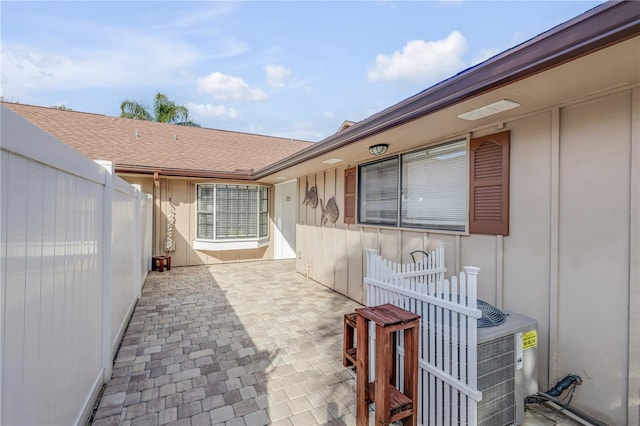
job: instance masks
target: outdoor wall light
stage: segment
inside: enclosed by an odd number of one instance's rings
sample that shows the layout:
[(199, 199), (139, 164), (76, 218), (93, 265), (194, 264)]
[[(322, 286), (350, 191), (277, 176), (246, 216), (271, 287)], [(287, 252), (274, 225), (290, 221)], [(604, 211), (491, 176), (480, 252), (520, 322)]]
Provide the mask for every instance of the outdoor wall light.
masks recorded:
[(377, 156), (382, 155), (386, 153), (388, 149), (389, 144), (377, 144), (369, 147), (369, 151), (371, 155)]

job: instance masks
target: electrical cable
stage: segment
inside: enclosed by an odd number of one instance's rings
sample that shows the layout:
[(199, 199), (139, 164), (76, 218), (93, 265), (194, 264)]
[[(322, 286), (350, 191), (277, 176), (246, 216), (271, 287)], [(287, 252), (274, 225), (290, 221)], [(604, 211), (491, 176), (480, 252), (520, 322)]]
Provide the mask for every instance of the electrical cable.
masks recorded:
[[(546, 402), (550, 402), (561, 408), (553, 410), (559, 414), (565, 409), (575, 415), (583, 419), (596, 426), (607, 426), (606, 424), (579, 410), (570, 406), (577, 386), (581, 384), (582, 380), (579, 376), (569, 374), (561, 380), (553, 387), (546, 392), (539, 392), (525, 398), (525, 404), (543, 404)], [(559, 397), (568, 389), (568, 394), (563, 398)]]

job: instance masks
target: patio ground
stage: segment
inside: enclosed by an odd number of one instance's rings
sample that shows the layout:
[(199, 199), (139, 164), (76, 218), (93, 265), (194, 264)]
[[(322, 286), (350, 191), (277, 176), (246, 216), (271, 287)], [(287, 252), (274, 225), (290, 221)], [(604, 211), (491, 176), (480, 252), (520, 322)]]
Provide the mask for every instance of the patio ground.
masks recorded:
[[(350, 371), (342, 366), (342, 321), (344, 313), (351, 312), (360, 305), (325, 287), (294, 272), (295, 261), (287, 260), (176, 268), (162, 273), (150, 272), (115, 361), (113, 376), (106, 386), (93, 418), (93, 425), (228, 425), (355, 425), (355, 381)], [(527, 424), (574, 424), (554, 415), (555, 420), (528, 414)]]
[(294, 261), (270, 261), (219, 265), (208, 267), (186, 267), (149, 275), (115, 361), (113, 377), (107, 385), (94, 417), (93, 425), (130, 424), (230, 425), (297, 424), (353, 424), (355, 420), (355, 379), (341, 364), (343, 314), (352, 311), (360, 305), (294, 272)]

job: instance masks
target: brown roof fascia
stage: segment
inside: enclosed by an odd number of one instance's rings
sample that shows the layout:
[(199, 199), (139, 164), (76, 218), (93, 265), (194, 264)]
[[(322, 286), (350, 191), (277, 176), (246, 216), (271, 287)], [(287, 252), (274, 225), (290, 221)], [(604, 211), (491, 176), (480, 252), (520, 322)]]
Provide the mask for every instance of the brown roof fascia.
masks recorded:
[(453, 105), (464, 100), (490, 91), (604, 48), (631, 38), (640, 34), (640, 2), (632, 1), (610, 1), (594, 8), (482, 63), (466, 70), (372, 116), (293, 155), (256, 172), (252, 178), (259, 179), (341, 147), (345, 146)]
[(170, 168), (159, 168), (151, 166), (143, 166), (131, 165), (115, 164), (115, 172), (125, 174), (140, 174), (153, 176), (157, 172), (159, 176), (194, 178), (223, 179), (240, 180), (255, 180), (252, 176), (253, 170), (237, 170), (234, 172), (214, 171)]

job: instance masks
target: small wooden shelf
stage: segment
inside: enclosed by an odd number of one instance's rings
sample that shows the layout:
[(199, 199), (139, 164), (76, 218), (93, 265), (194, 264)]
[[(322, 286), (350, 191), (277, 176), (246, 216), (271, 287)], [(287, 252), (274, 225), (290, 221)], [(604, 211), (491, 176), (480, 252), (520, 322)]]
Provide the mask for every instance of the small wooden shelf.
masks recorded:
[[(394, 386), (389, 384), (387, 392), (389, 393), (389, 422), (392, 423), (406, 417), (411, 414), (413, 407), (413, 401)], [(375, 402), (375, 382), (370, 382), (368, 385), (368, 397), (370, 403)]]
[(154, 256), (152, 259), (152, 271), (158, 270), (159, 272), (163, 272), (165, 267), (165, 265), (167, 270), (171, 270), (171, 256)]
[[(361, 426), (369, 426), (369, 405), (372, 401), (375, 405), (375, 425), (384, 426), (402, 419), (403, 425), (417, 426), (418, 341), (418, 333), (420, 316), (391, 304), (386, 304), (378, 306), (356, 309), (357, 352), (356, 357), (357, 374), (356, 405), (356, 425)], [(396, 388), (396, 335), (399, 331), (404, 333), (403, 391)], [(375, 381), (369, 383), (369, 322), (375, 323), (376, 341)], [(347, 326), (345, 317), (345, 330)]]
[[(349, 359), (348, 365), (344, 365), (347, 367), (352, 365), (354, 366), (356, 365), (357, 355), (357, 348), (350, 348), (345, 351), (344, 356), (348, 361)], [(344, 360), (342, 364), (345, 364)]]
[(357, 325), (356, 322), (356, 312), (344, 314), (344, 330), (343, 353), (343, 365), (346, 367), (355, 366), (357, 358), (357, 350), (355, 346), (355, 341), (354, 336)]

